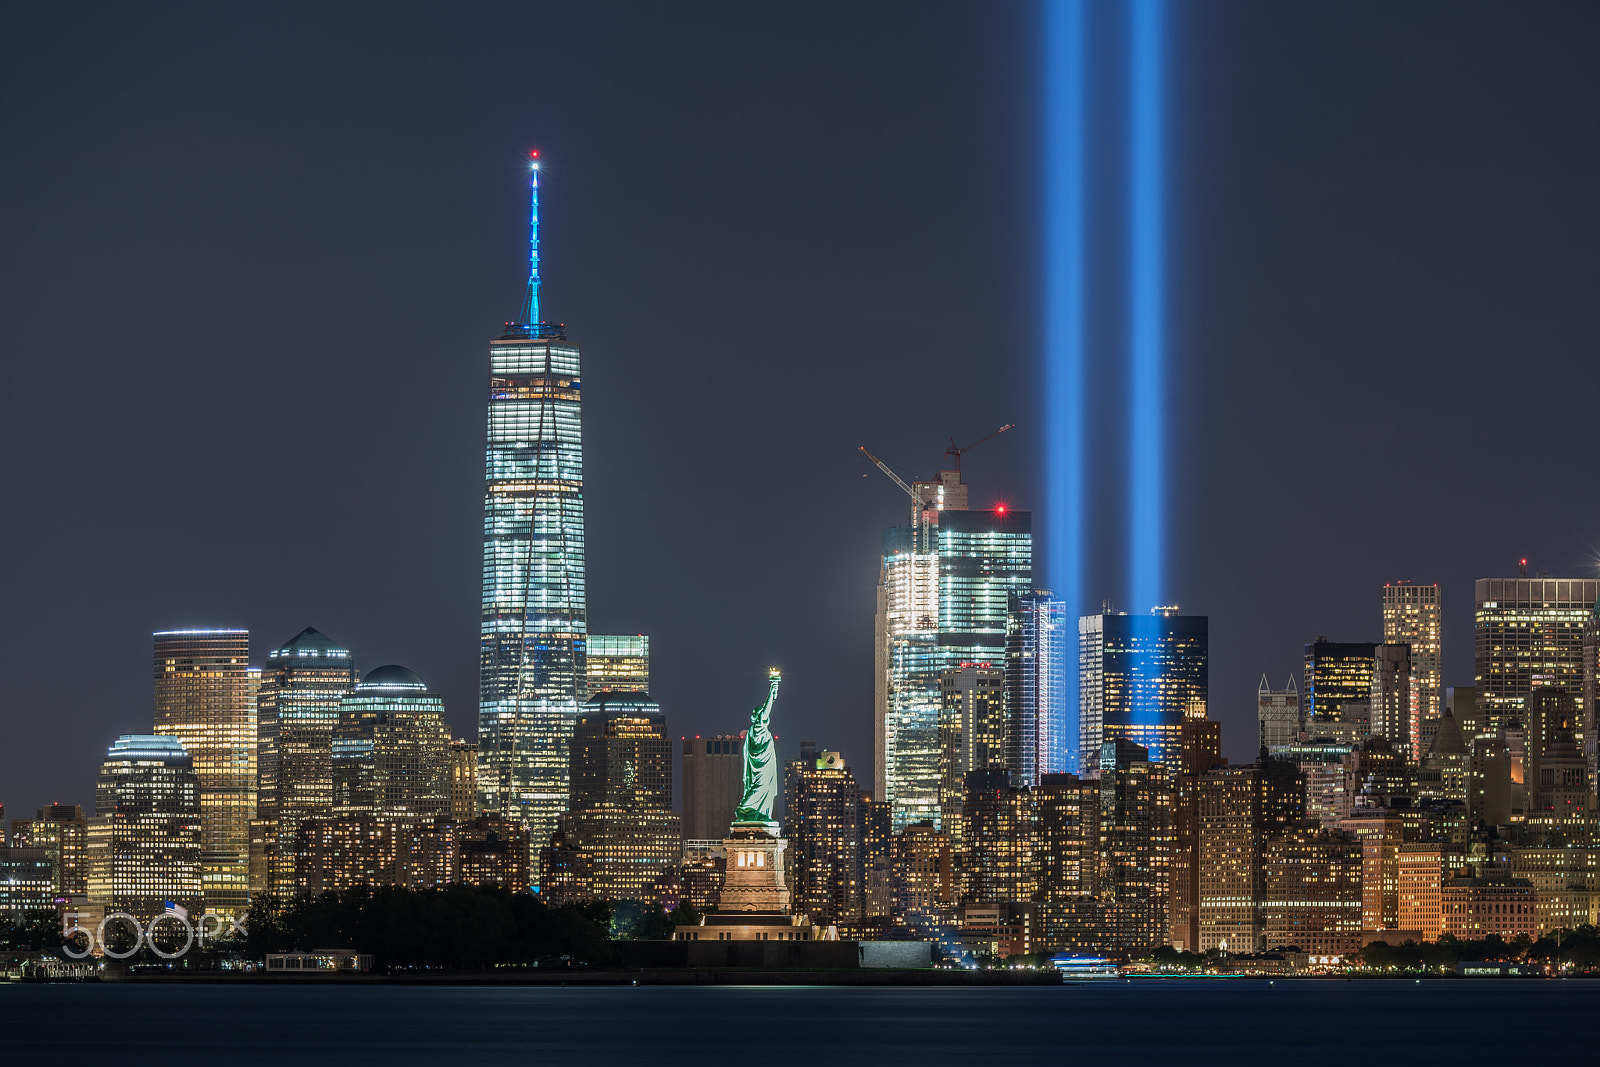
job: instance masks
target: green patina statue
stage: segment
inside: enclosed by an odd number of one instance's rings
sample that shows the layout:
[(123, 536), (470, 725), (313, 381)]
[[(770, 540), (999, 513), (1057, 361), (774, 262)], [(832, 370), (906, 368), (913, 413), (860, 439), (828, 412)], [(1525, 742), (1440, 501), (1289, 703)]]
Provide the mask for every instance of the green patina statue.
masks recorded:
[(780, 672), (775, 668), (769, 670), (769, 692), (765, 703), (751, 712), (750, 723), (743, 745), (744, 767), (743, 775), (744, 793), (734, 815), (734, 824), (761, 824), (771, 828), (776, 826), (772, 813), (776, 802), (778, 785), (777, 770), (774, 758), (770, 719), (780, 683)]

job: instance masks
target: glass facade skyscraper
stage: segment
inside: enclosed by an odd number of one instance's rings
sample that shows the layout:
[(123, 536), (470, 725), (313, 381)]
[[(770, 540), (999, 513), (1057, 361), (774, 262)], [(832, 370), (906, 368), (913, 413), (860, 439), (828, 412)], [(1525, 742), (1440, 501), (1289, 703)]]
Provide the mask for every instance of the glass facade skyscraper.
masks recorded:
[(894, 832), (924, 819), (940, 825), (941, 770), (939, 728), (941, 673), (969, 663), (1004, 663), (1008, 604), (1011, 594), (1028, 592), (1032, 582), (1032, 513), (1007, 509), (965, 510), (966, 488), (955, 472), (944, 472), (939, 483), (918, 483), (923, 500), (943, 503), (915, 507), (911, 524), (884, 531), (876, 630), (878, 783), (884, 801), (890, 805)]
[(568, 801), (569, 743), (581, 702), (587, 697), (585, 556), (579, 348), (567, 341), (564, 325), (540, 321), (537, 156), (531, 170), (530, 278), (522, 313), (490, 345), (480, 644), (479, 783), (481, 806), (528, 825), (531, 855), (545, 845)]
[(1479, 578), (1475, 583), (1475, 668), (1479, 732), (1499, 730), (1513, 720), (1520, 720), (1528, 697), (1536, 688), (1560, 688), (1577, 697), (1585, 690), (1584, 636), (1600, 594), (1600, 579), (1518, 578)]
[(207, 909), (214, 912), (242, 913), (248, 905), (248, 870), (250, 822), (256, 815), (257, 793), (256, 683), (249, 669), (249, 631), (240, 629), (163, 631), (153, 634), (154, 734), (178, 738), (190, 755), (199, 785), (199, 801), (203, 825), (204, 893)]
[[(1179, 764), (1184, 720), (1206, 718), (1208, 694), (1208, 617), (1178, 615), (1176, 609), (1156, 608), (1149, 615), (1099, 614), (1079, 618), (1080, 694), (1080, 759), (1086, 764), (1101, 758), (1103, 742), (1122, 739), (1146, 749), (1149, 762)], [(1083, 773), (1091, 773), (1093, 765), (1084, 765)]]
[(443, 717), (443, 701), (412, 671), (397, 665), (386, 665), (369, 672), (340, 703), (340, 719), (333, 742), (334, 810), (336, 814), (371, 813), (386, 819), (419, 819), (446, 815), (450, 809), (450, 743)]
[(1009, 602), (1005, 661), (1006, 723), (1006, 764), (1016, 786), (1036, 787), (1044, 774), (1076, 772), (1079, 768), (1077, 731), (1069, 721), (1076, 702), (1067, 691), (1068, 660), (1077, 653), (1064, 602), (1053, 597), (1047, 589), (1012, 595)]
[(109, 748), (96, 785), (95, 815), (89, 822), (87, 837), (88, 894), (90, 902), (111, 911), (124, 911), (144, 923), (161, 914), (169, 900), (197, 913), (202, 902), (201, 858), (202, 824), (199, 786), (190, 756), (177, 738), (153, 735), (123, 735)]

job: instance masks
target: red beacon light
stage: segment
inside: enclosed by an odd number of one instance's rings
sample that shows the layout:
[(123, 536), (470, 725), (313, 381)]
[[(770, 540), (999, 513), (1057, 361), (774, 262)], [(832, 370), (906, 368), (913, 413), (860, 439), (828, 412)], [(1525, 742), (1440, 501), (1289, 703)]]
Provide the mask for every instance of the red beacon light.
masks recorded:
[(1007, 513), (1007, 506), (1002, 503), (996, 505), (995, 510), (996, 514), (1003, 515)]

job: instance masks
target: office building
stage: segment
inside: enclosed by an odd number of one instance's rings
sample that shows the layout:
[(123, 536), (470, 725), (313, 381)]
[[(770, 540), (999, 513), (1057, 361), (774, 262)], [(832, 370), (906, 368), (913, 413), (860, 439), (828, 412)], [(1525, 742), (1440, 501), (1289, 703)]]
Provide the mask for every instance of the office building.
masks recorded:
[(538, 163), (530, 163), (530, 270), (526, 296), (519, 314), (490, 345), (480, 644), (479, 781), (481, 806), (526, 824), (533, 862), (568, 804), (569, 747), (573, 726), (589, 688), (585, 640), (587, 629), (580, 354), (561, 324), (543, 321), (538, 236)]
[(189, 755), (176, 738), (153, 735), (123, 735), (109, 747), (96, 784), (95, 813), (88, 826), (86, 848), (88, 899), (108, 912), (124, 911), (143, 923), (163, 913), (169, 901), (198, 914), (202, 905), (202, 824), (198, 782)]
[(1047, 589), (1012, 595), (1009, 602), (1005, 662), (1005, 761), (1016, 785), (1034, 787), (1042, 775), (1079, 770), (1081, 764), (1076, 716), (1077, 694), (1068, 692), (1069, 658), (1077, 654), (1072, 621), (1063, 602), (1053, 597)]
[(19, 923), (40, 913), (49, 914), (55, 910), (57, 894), (54, 881), (56, 865), (46, 848), (0, 844), (0, 924)]
[(601, 691), (632, 692), (649, 692), (649, 637), (644, 635), (588, 635), (586, 643), (586, 699)]
[(250, 891), (292, 895), (296, 890), (295, 857), (297, 831), (304, 820), (330, 818), (333, 808), (333, 737), (340, 718), (341, 702), (357, 681), (351, 653), (310, 626), (267, 656), (257, 694), (257, 754), (258, 776), (257, 820), (251, 824)]
[(457, 739), (450, 743), (448, 753), (449, 813), (451, 819), (460, 825), (469, 822), (479, 815), (477, 779), (477, 744)]
[(1475, 581), (1474, 662), (1478, 716), (1473, 733), (1491, 732), (1519, 721), (1527, 699), (1536, 688), (1552, 686), (1577, 695), (1585, 690), (1584, 636), (1600, 594), (1600, 579), (1483, 578)]
[(1213, 768), (1200, 777), (1198, 794), (1199, 854), (1199, 943), (1201, 952), (1215, 948), (1234, 954), (1259, 952), (1264, 946), (1264, 905), (1267, 898), (1267, 840), (1304, 818), (1303, 782), (1294, 763), (1268, 758), (1250, 766)]
[(1572, 931), (1582, 926), (1600, 926), (1600, 848), (1576, 846), (1515, 848), (1511, 854), (1511, 872), (1514, 877), (1528, 881), (1534, 890), (1537, 902), (1539, 935), (1544, 936), (1562, 930)]
[(1420, 760), (1421, 754), (1414, 744), (1420, 733), (1420, 723), (1412, 687), (1412, 665), (1409, 645), (1385, 643), (1374, 646), (1369, 708), (1371, 732), (1386, 739), (1395, 750), (1410, 759)]
[(1341, 829), (1355, 837), (1362, 845), (1362, 929), (1368, 931), (1399, 929), (1399, 852), (1406, 839), (1406, 819), (1402, 812), (1383, 807), (1357, 807), (1342, 823)]
[(1342, 705), (1348, 702), (1365, 702), (1370, 700), (1374, 662), (1374, 643), (1332, 642), (1320, 635), (1315, 642), (1304, 646), (1304, 671), (1303, 675), (1304, 717), (1308, 732), (1317, 733), (1321, 720), (1337, 718)]
[(890, 878), (892, 901), (887, 911), (874, 914), (890, 914), (898, 923), (914, 925), (940, 922), (951, 916), (957, 896), (953, 854), (949, 835), (926, 822), (907, 827), (892, 838), (889, 848), (891, 872)]
[(204, 895), (208, 910), (240, 915), (248, 905), (249, 822), (256, 817), (257, 755), (255, 684), (249, 665), (249, 632), (239, 629), (162, 631), (153, 635), (154, 734), (176, 737), (190, 755), (200, 790)]
[(1153, 759), (1146, 750), (1121, 736), (1103, 741), (1099, 749), (1100, 819), (1096, 887), (1100, 902), (1097, 943), (1106, 952), (1127, 955), (1144, 952), (1167, 941), (1169, 925), (1170, 869), (1174, 837), (1171, 775), (1166, 765)]
[(339, 814), (366, 812), (388, 819), (432, 819), (450, 813), (450, 747), (442, 700), (410, 669), (390, 664), (371, 670), (341, 701), (332, 754), (335, 793), (332, 811)]
[(960, 899), (965, 903), (1023, 902), (1033, 900), (1039, 889), (1039, 869), (1036, 852), (1037, 821), (1031, 788), (1012, 786), (1009, 773), (1003, 768), (970, 771), (965, 782), (965, 834), (960, 855)]
[(722, 841), (728, 836), (733, 815), (743, 793), (743, 771), (742, 738), (738, 735), (682, 738), (683, 798), (683, 833), (686, 841)]
[(1384, 585), (1382, 609), (1384, 643), (1408, 645), (1410, 652), (1411, 676), (1410, 687), (1416, 706), (1416, 728), (1410, 740), (1410, 751), (1419, 759), (1428, 751), (1437, 722), (1443, 713), (1444, 693), (1442, 682), (1442, 614), (1439, 585), (1435, 584), (1418, 584), (1402, 581)]
[(86, 852), (88, 823), (80, 806), (56, 804), (38, 811), (35, 820), (12, 820), (10, 824), (10, 844), (17, 848), (42, 849), (50, 859), (53, 892), (62, 897), (87, 894)]
[(666, 732), (666, 720), (658, 704), (645, 693), (603, 691), (590, 698), (575, 723), (570, 748), (571, 809), (560, 822), (573, 846), (592, 856), (594, 893), (603, 899), (640, 899), (646, 887), (670, 871), (682, 855), (682, 822), (672, 810), (672, 772), (671, 743)]
[(1258, 690), (1258, 746), (1272, 752), (1296, 743), (1302, 728), (1299, 693), (1292, 677), (1282, 690), (1273, 690), (1263, 674)]
[(923, 820), (939, 825), (941, 788), (939, 726), (941, 672), (969, 663), (1005, 663), (1009, 595), (1032, 590), (1032, 513), (1001, 507), (979, 511), (966, 510), (967, 488), (958, 471), (942, 472), (937, 482), (912, 485), (917, 497), (909, 524), (884, 531), (875, 623), (875, 710), (876, 778), (884, 801), (890, 805), (894, 831)]
[(959, 851), (962, 846), (962, 822), (966, 777), (970, 771), (1007, 767), (1007, 726), (1006, 671), (984, 664), (967, 664), (941, 672), (939, 680), (941, 700), (939, 730), (941, 785), (940, 800), (941, 826), (950, 833), (953, 847)]
[(1466, 741), (1451, 710), (1447, 707), (1438, 721), (1431, 744), (1419, 768), (1417, 791), (1420, 798), (1459, 801), (1466, 804), (1466, 778), (1469, 759)]
[(1206, 616), (1181, 616), (1175, 608), (1156, 608), (1148, 615), (1104, 614), (1081, 617), (1079, 624), (1081, 750), (1085, 759), (1099, 760), (1103, 742), (1121, 738), (1145, 749), (1151, 762), (1176, 762), (1180, 755), (1182, 724), (1186, 717), (1205, 718), (1208, 698), (1208, 621)]
[(1354, 953), (1361, 946), (1362, 886), (1362, 848), (1351, 835), (1324, 829), (1314, 819), (1290, 822), (1266, 838), (1263, 853), (1264, 884), (1260, 912), (1263, 947), (1269, 950), (1290, 947), (1315, 955), (1342, 956)]
[(1397, 902), (1397, 927), (1401, 930), (1412, 932), (1428, 942), (1436, 940), (1444, 933), (1443, 884), (1458, 875), (1465, 861), (1462, 848), (1453, 842), (1427, 841), (1401, 843), (1396, 858)]
[(1539, 924), (1537, 896), (1530, 882), (1513, 876), (1509, 870), (1484, 868), (1475, 874), (1445, 880), (1441, 891), (1444, 933), (1459, 940), (1480, 940), (1496, 934), (1504, 941), (1514, 941), (1519, 937), (1536, 938)]
[(795, 911), (807, 915), (814, 927), (858, 924), (864, 916), (865, 869), (862, 836), (862, 792), (840, 752), (823, 751), (811, 767), (801, 771), (788, 802), (784, 832), (790, 843), (789, 855), (792, 884), (792, 905)]
[(1200, 889), (1201, 852), (1200, 847), (1199, 791), (1203, 776), (1222, 763), (1220, 724), (1207, 718), (1186, 717), (1182, 724), (1180, 754), (1177, 764), (1169, 767), (1172, 798), (1172, 849), (1170, 866), (1169, 939), (1171, 944), (1186, 951), (1199, 951)]

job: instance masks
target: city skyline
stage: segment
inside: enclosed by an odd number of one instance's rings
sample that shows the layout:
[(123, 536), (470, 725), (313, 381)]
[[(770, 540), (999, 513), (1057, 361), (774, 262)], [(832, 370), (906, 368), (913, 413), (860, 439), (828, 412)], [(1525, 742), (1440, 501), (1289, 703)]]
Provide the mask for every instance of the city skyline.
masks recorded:
[[(473, 450), (482, 446), (481, 345), (473, 340), (516, 312), (516, 296), (502, 280), (517, 255), (512, 162), (528, 142), (540, 143), (557, 163), (550, 179), (564, 206), (551, 217), (556, 260), (572, 262), (570, 279), (553, 286), (554, 319), (581, 323), (594, 393), (585, 409), (595, 477), (586, 484), (596, 616), (651, 634), (653, 695), (666, 709), (677, 736), (737, 731), (745, 704), (737, 683), (742, 667), (782, 663), (794, 688), (790, 714), (781, 728), (782, 755), (788, 756), (803, 738), (852, 754), (858, 776), (870, 769), (870, 593), (879, 529), (895, 522), (904, 506), (851, 453), (857, 442), (868, 441), (902, 474), (922, 480), (938, 469), (945, 437), (969, 440), (1001, 423), (1018, 422), (1018, 429), (971, 458), (968, 475), (976, 506), (1002, 500), (1017, 509), (1047, 515), (1037, 481), (1046, 425), (1025, 388), (1037, 372), (1031, 313), (1022, 297), (977, 287), (973, 310), (932, 322), (1006, 322), (1003, 347), (1018, 354), (1008, 361), (985, 361), (987, 379), (912, 416), (880, 410), (896, 387), (869, 355), (930, 334), (928, 312), (944, 300), (944, 290), (906, 260), (885, 259), (880, 264), (907, 277), (900, 286), (876, 287), (868, 277), (850, 275), (825, 303), (834, 318), (858, 327), (851, 358), (870, 368), (863, 401), (845, 398), (819, 411), (776, 405), (774, 417), (759, 421), (745, 408), (800, 380), (777, 374), (758, 375), (733, 353), (742, 346), (767, 344), (783, 331), (764, 302), (731, 333), (697, 315), (716, 343), (673, 340), (666, 352), (691, 377), (717, 381), (717, 387), (680, 389), (659, 369), (651, 334), (632, 334), (617, 322), (632, 314), (621, 297), (647, 292), (636, 268), (622, 267), (622, 285), (612, 285), (586, 244), (619, 240), (602, 216), (603, 196), (626, 197), (649, 184), (644, 172), (609, 167), (604, 148), (578, 135), (579, 111), (571, 110), (547, 122), (525, 117), (505, 123), (462, 158), (462, 173), (428, 170), (434, 180), (449, 180), (447, 197), (472, 197), (486, 204), (470, 241), (428, 230), (430, 251), (452, 250), (446, 259), (471, 262), (472, 285), (445, 291), (455, 310), (420, 332), (426, 344), (398, 339), (381, 324), (412, 315), (417, 294), (405, 288), (356, 286), (337, 302), (337, 315), (377, 327), (386, 343), (406, 352), (405, 367), (428, 369), (408, 384), (370, 379), (379, 361), (290, 296), (285, 279), (252, 288), (278, 294), (281, 321), (268, 328), (281, 344), (283, 329), (313, 340), (309, 356), (286, 355), (291, 370), (311, 373), (311, 357), (332, 376), (321, 386), (281, 392), (269, 382), (255, 397), (242, 391), (245, 421), (273, 415), (249, 440), (239, 440), (189, 385), (181, 385), (175, 407), (134, 389), (132, 396), (149, 410), (138, 424), (111, 419), (107, 430), (131, 441), (124, 466), (107, 475), (111, 501), (124, 514), (141, 506), (137, 491), (149, 455), (177, 456), (182, 479), (215, 489), (171, 497), (171, 508), (154, 508), (125, 522), (83, 521), (73, 568), (45, 541), (62, 540), (50, 499), (28, 474), (12, 497), (22, 511), (39, 517), (16, 536), (17, 558), (39, 559), (38, 567), (107, 589), (93, 622), (74, 648), (93, 648), (96, 662), (83, 687), (64, 692), (23, 686), (0, 713), (17, 740), (0, 759), (0, 799), (13, 811), (29, 811), (55, 801), (88, 805), (94, 770), (114, 737), (150, 730), (150, 694), (144, 680), (151, 632), (177, 627), (234, 626), (254, 634), (253, 666), (261, 666), (270, 644), (313, 624), (355, 651), (360, 672), (392, 661), (412, 665), (443, 694), (452, 735), (472, 737), (475, 663), (469, 640), (474, 567), (472, 502), (455, 487)], [(1472, 681), (1471, 605), (1465, 583), (1482, 578), (1512, 576), (1516, 558), (1531, 556), (1533, 574), (1586, 577), (1591, 529), (1600, 529), (1600, 516), (1583, 512), (1558, 524), (1529, 514), (1490, 518), (1483, 529), (1465, 530), (1441, 510), (1434, 523), (1387, 529), (1388, 539), (1319, 541), (1314, 530), (1296, 555), (1260, 555), (1261, 540), (1235, 532), (1254, 520), (1238, 509), (1257, 495), (1262, 480), (1290, 487), (1287, 458), (1259, 455), (1255, 439), (1218, 429), (1199, 439), (1194, 458), (1170, 457), (1175, 476), (1193, 481), (1182, 493), (1212, 492), (1221, 531), (1169, 530), (1175, 590), (1161, 599), (1211, 618), (1211, 713), (1224, 724), (1224, 749), (1235, 759), (1246, 759), (1254, 719), (1249, 690), (1264, 671), (1274, 682), (1297, 671), (1300, 647), (1324, 633), (1333, 641), (1382, 641), (1384, 636), (1376, 604), (1380, 586), (1403, 575), (1417, 582), (1440, 583), (1444, 601), (1443, 687), (1462, 686)], [(767, 504), (756, 502), (778, 480), (793, 477), (800, 459), (814, 464), (804, 474), (814, 482), (835, 527), (824, 531), (825, 548), (807, 548), (814, 531), (771, 530)], [(780, 600), (795, 607), (762, 633), (735, 632), (714, 655), (697, 637), (708, 620), (733, 618), (754, 575), (776, 583)], [(14, 615), (33, 624), (6, 644), (12, 655), (41, 661), (50, 677), (66, 669), (59, 653), (42, 654), (35, 635), (59, 626), (63, 617), (32, 576), (19, 573), (13, 588)], [(993, 174), (967, 173), (962, 182), (980, 182), (974, 212), (990, 211), (996, 190), (1013, 187), (1029, 203), (1032, 168), (1022, 144), (1032, 133), (1017, 123), (991, 134), (996, 158), (1013, 161)], [(375, 227), (393, 206), (376, 198), (369, 204), (349, 203), (353, 225), (331, 235), (338, 255), (363, 259), (392, 255), (407, 240), (391, 227)], [(132, 344), (141, 352), (185, 315), (184, 305), (153, 298), (137, 309), (116, 295), (112, 306), (131, 324)], [(1032, 271), (1016, 219), (998, 218), (999, 248), (963, 233), (963, 247), (985, 251), (978, 262), (1003, 265), (1014, 279)], [(877, 169), (840, 203), (885, 204), (894, 180), (903, 175), (909, 142), (891, 137), (893, 151), (873, 156)], [(1462, 333), (1389, 310), (1418, 352), (1416, 368), (1427, 369), (1443, 350), (1460, 351)], [(160, 129), (162, 149), (137, 148), (116, 165), (144, 181), (158, 180), (166, 157), (185, 143), (182, 124)], [(1441, 499), (1469, 499), (1475, 477), (1494, 477), (1495, 467), (1474, 466), (1471, 442), (1456, 443), (1465, 458), (1439, 467)], [(1223, 52), (1217, 41), (1202, 33), (1198, 41), (1174, 43), (1201, 72), (1198, 89), (1217, 94), (1234, 83), (1215, 72)], [(916, 249), (923, 220), (912, 210), (876, 229), (852, 214), (865, 246), (882, 251), (905, 236)], [(657, 467), (663, 440), (707, 472), (694, 492), (713, 494), (710, 511)], [(1178, 365), (1240, 368), (1212, 360), (1222, 342), (1202, 317), (1184, 321), (1187, 356)], [(150, 233), (129, 222), (111, 256), (145, 258), (170, 273), (174, 262)], [(1574, 162), (1552, 146), (1559, 124), (1525, 134), (1534, 151), (1533, 171), (1511, 180), (1534, 183), (1541, 165), (1558, 171)], [(239, 238), (206, 246), (223, 263), (243, 268), (242, 250), (253, 244), (225, 200), (211, 202), (227, 221), (222, 230)], [(1109, 563), (1085, 579), (1083, 595), (1095, 603), (1068, 607), (1069, 617), (1117, 595), (1123, 567)], [(1242, 596), (1229, 583), (1247, 586), (1259, 567), (1276, 574), (1290, 567), (1299, 593), (1290, 604), (1257, 585)], [(224, 380), (253, 380), (264, 356), (244, 340), (236, 354), (217, 357)], [(696, 516), (676, 524), (726, 528), (728, 538), (755, 546), (736, 549), (731, 567), (713, 537), (667, 528), (679, 506)], [(20, 199), (41, 204), (45, 215), (63, 210), (63, 201), (27, 191), (55, 165), (36, 161), (25, 175), (11, 178)], [(1399, 162), (1447, 158), (1467, 143), (1447, 130), (1412, 153), (1389, 147)], [(1366, 400), (1335, 387), (1319, 409), (1336, 428), (1340, 417), (1368, 412)], [(1220, 487), (1205, 465), (1231, 453), (1247, 457), (1251, 476)], [(1507, 286), (1501, 293), (1530, 317), (1567, 298)], [(1087, 514), (1090, 539), (1115, 540), (1119, 508), (1100, 503)], [(251, 194), (250, 200), (271, 218), (305, 204), (306, 188), (295, 187), (281, 198)], [(997, 74), (984, 75), (982, 100), (998, 104), (1027, 95)], [(1206, 392), (1193, 401), (1171, 402), (1179, 426), (1204, 427)], [(315, 131), (298, 143), (257, 116), (256, 136), (281, 146), (325, 146)], [(726, 192), (714, 162), (686, 157), (673, 166)], [(1001, 20), (978, 35), (995, 48), (1027, 30), (1021, 19)], [(177, 232), (200, 235), (200, 221), (174, 201), (157, 199), (158, 209), (181, 224)], [(779, 191), (790, 188), (773, 170), (747, 167), (732, 172)], [(884, 47), (888, 28), (871, 21), (851, 48)], [(156, 383), (170, 381), (189, 364), (145, 360)], [(1488, 354), (1480, 347), (1477, 363), (1468, 362), (1462, 376), (1480, 385), (1489, 379)], [(284, 496), (303, 508), (289, 526), (265, 501)], [(954, 344), (935, 353), (935, 366), (959, 371), (965, 358)], [(52, 133), (30, 126), (27, 142), (46, 155)], [(1302, 461), (1323, 448), (1311, 440), (1283, 450)], [(10, 339), (22, 346), (42, 324), (28, 318)], [(718, 249), (743, 248), (736, 237), (712, 225)], [(674, 439), (674, 427), (683, 421), (722, 425), (716, 433), (699, 426)], [(645, 318), (670, 331), (677, 326), (650, 303)], [(677, 304), (695, 289), (657, 280)], [(1195, 565), (1221, 546), (1230, 549), (1214, 569)], [(35, 370), (18, 370), (19, 387), (47, 382)], [(831, 262), (838, 250), (807, 249), (808, 262)], [(1500, 25), (1481, 15), (1469, 26), (1485, 36)], [(1384, 205), (1407, 200), (1404, 189), (1381, 196), (1365, 190)], [(174, 553), (197, 551), (193, 567), (173, 566)], [(55, 459), (40, 455), (39, 471), (62, 475)], [(69, 273), (47, 263), (40, 286)], [(1552, 374), (1562, 366), (1562, 344), (1551, 343)], [(1421, 33), (1421, 24), (1402, 17), (1397, 33)], [(1553, 429), (1552, 452), (1566, 451), (1564, 430)], [(285, 251), (279, 247), (267, 260), (282, 274)], [(225, 331), (206, 321), (195, 333), (221, 337)], [(238, 484), (213, 477), (213, 464), (223, 465)], [(23, 418), (16, 426), (41, 438), (43, 429)], [(1531, 225), (1544, 217), (1540, 209), (1521, 205)], [(760, 448), (728, 447), (753, 433)], [(414, 204), (428, 201), (419, 186), (406, 186)], [(1267, 68), (1251, 68), (1238, 79), (1267, 78)], [(343, 197), (368, 179), (344, 178)], [(1306, 160), (1319, 159), (1318, 150), (1295, 141)], [(1253, 274), (1235, 262), (1232, 285)], [(841, 680), (855, 696), (833, 700)], [(709, 253), (695, 252), (693, 263), (704, 271)], [(186, 452), (180, 447), (192, 438), (206, 446)], [(1443, 528), (1455, 535), (1447, 544), (1434, 537)], [(697, 218), (717, 218), (696, 201)], [(914, 103), (937, 110), (940, 97)], [(681, 172), (670, 179), (672, 192), (680, 192)], [(484, 293), (468, 300), (461, 295), (470, 287)], [(714, 690), (704, 694), (698, 687), (709, 677)], [(1592, 157), (1579, 155), (1578, 167), (1592, 166)], [(449, 462), (433, 465), (433, 455), (449, 455)], [(1148, 605), (1114, 605), (1142, 613)], [(934, 49), (954, 47), (940, 35)], [(118, 364), (107, 371), (114, 380), (123, 373)], [(42, 709), (48, 725), (30, 721)], [(1180, 515), (1181, 492), (1169, 510)], [(53, 341), (35, 348), (58, 353)], [(1539, 47), (1562, 50), (1537, 36)], [(864, 151), (857, 133), (849, 146)], [(632, 254), (651, 260), (641, 245)], [(622, 107), (620, 99), (594, 106)], [(706, 276), (733, 284), (713, 270)], [(1345, 439), (1335, 427), (1330, 442)]]

